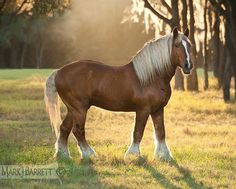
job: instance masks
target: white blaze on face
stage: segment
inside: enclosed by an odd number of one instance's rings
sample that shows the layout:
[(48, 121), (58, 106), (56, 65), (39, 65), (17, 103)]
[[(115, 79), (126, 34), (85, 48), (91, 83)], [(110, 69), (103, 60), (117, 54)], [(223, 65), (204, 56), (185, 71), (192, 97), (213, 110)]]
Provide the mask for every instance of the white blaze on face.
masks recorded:
[(182, 45), (184, 46), (185, 52), (187, 57), (186, 58), (188, 65), (189, 70), (191, 66), (190, 61), (190, 56), (187, 49), (187, 42), (184, 40), (182, 40)]

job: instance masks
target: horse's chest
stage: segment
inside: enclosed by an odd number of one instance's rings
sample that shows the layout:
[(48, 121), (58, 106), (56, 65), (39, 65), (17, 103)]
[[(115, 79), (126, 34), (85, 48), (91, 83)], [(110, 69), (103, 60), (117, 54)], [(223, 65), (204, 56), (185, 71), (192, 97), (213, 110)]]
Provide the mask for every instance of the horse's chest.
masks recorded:
[(154, 92), (155, 93), (151, 95), (150, 98), (151, 105), (153, 110), (162, 107), (166, 106), (170, 98), (171, 94), (171, 92), (169, 88), (160, 88)]

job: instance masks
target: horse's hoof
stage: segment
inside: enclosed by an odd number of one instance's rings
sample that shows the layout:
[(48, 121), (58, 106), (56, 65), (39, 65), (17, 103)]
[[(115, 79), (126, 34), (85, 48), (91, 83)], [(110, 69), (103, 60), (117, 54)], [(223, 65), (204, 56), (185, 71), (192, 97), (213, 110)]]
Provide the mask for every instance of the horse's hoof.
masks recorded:
[(161, 153), (159, 154), (155, 154), (154, 159), (157, 160), (167, 161), (168, 162), (173, 160), (173, 158), (171, 154), (172, 153), (167, 153), (165, 154)]
[(174, 159), (173, 158), (171, 152), (168, 147), (165, 141), (160, 143), (159, 143), (155, 150), (154, 155), (154, 159), (158, 159), (166, 161), (170, 161)]
[(139, 154), (126, 154), (124, 158), (124, 162), (127, 164), (130, 164), (141, 165), (145, 164), (146, 160), (146, 157), (142, 156)]
[(140, 154), (125, 154), (124, 157), (125, 160), (130, 159), (136, 159), (141, 157)]
[(136, 144), (135, 143), (131, 144), (131, 145), (125, 154), (124, 158), (125, 160), (128, 159), (134, 159), (135, 158), (136, 159), (140, 157), (140, 153), (139, 144)]
[(97, 153), (90, 147), (87, 149), (82, 151), (82, 159), (87, 159), (96, 158), (97, 157)]
[(63, 152), (57, 152), (54, 154), (54, 158), (58, 161), (63, 161), (72, 160), (72, 158), (69, 153)]
[(127, 151), (124, 156), (124, 160), (127, 161), (127, 160), (130, 161), (139, 159), (141, 157), (140, 152), (131, 152)]

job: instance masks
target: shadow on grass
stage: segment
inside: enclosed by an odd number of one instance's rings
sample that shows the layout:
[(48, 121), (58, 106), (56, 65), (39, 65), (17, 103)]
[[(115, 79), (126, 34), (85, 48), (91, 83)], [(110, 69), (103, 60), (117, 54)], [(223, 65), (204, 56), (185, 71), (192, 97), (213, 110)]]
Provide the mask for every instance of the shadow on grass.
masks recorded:
[[(170, 179), (166, 178), (166, 176), (159, 171), (157, 170), (158, 169), (148, 162), (147, 158), (143, 157), (142, 157), (135, 163), (137, 166), (141, 166), (150, 173), (155, 180), (161, 185), (165, 188), (170, 189), (179, 189), (183, 187), (176, 186)], [(184, 182), (191, 188), (201, 189), (206, 188), (213, 188), (211, 187), (207, 187), (202, 184), (204, 183), (201, 183), (199, 184), (191, 174), (189, 170), (183, 167), (178, 165), (177, 161), (174, 160), (170, 162), (159, 161), (163, 163), (167, 163), (171, 166), (174, 166), (181, 175), (181, 177), (179, 181), (183, 181)]]
[[(59, 161), (58, 162), (58, 166), (63, 168), (65, 170), (60, 179), (61, 181), (61, 187), (64, 188), (64, 187), (75, 188), (116, 188), (116, 186), (114, 186), (110, 183), (106, 185), (106, 184), (101, 182), (99, 177), (105, 173), (98, 173), (95, 168), (96, 163), (95, 165), (92, 159), (82, 159), (78, 161), (69, 160)], [(119, 188), (124, 188), (123, 186), (119, 186)]]
[(213, 187), (205, 186), (202, 184), (204, 183), (198, 183), (192, 175), (191, 174), (189, 169), (188, 171), (188, 169), (178, 165), (177, 161), (176, 160), (172, 160), (169, 164), (175, 167), (182, 176), (182, 180), (191, 188), (201, 189), (205, 188), (209, 189)]
[(99, 180), (98, 174), (94, 167), (94, 165), (93, 160), (89, 159), (85, 160), (79, 160), (79, 162), (78, 162), (71, 160), (65, 160), (57, 161), (58, 163), (59, 168), (65, 169), (63, 170), (59, 176), (60, 176), (62, 187), (67, 186), (76, 186), (80, 188), (103, 188), (105, 187)]
[(136, 165), (141, 166), (147, 171), (148, 171), (155, 180), (161, 185), (165, 188), (170, 189), (179, 189), (181, 188), (177, 186), (173, 183), (167, 178), (166, 177), (165, 175), (161, 173), (152, 165), (148, 162), (147, 157), (143, 156), (145, 157), (139, 158), (139, 159), (136, 164)]

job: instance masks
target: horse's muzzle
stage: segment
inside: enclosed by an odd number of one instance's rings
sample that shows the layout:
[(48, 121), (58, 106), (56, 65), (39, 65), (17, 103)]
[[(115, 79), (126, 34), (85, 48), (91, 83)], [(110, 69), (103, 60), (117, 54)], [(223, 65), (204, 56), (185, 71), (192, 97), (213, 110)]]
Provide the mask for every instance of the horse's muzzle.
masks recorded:
[(191, 61), (189, 63), (186, 61), (183, 68), (182, 69), (185, 75), (186, 74), (190, 74), (191, 71), (193, 67), (193, 65)]

